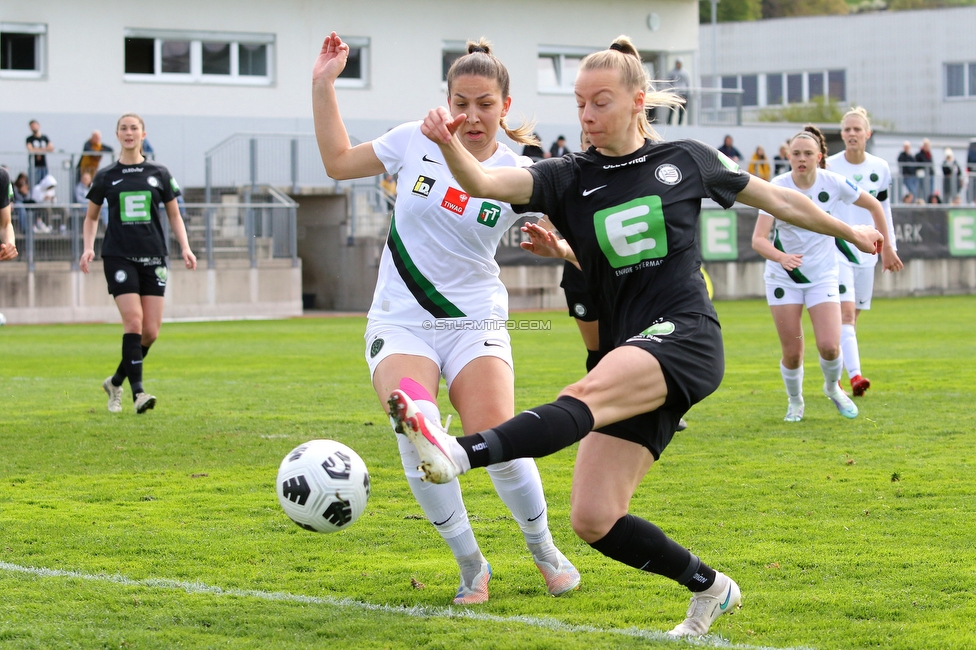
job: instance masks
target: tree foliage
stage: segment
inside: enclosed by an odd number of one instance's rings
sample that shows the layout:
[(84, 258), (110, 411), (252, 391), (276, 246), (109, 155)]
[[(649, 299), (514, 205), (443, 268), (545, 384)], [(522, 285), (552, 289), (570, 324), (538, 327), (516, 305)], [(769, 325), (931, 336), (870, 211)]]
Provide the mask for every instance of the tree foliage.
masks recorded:
[[(721, 0), (717, 6), (717, 22), (726, 22), (753, 21), (763, 18), (762, 7), (762, 0)], [(711, 22), (711, 0), (700, 0), (700, 23), (706, 24)]]
[(849, 7), (846, 0), (761, 0), (763, 18), (769, 18), (824, 15), (840, 15), (849, 13)]
[(822, 97), (817, 97), (809, 103), (803, 104), (793, 104), (779, 108), (768, 108), (761, 110), (758, 119), (762, 122), (812, 123), (821, 124), (839, 123), (843, 117), (845, 111), (839, 103), (830, 101)]

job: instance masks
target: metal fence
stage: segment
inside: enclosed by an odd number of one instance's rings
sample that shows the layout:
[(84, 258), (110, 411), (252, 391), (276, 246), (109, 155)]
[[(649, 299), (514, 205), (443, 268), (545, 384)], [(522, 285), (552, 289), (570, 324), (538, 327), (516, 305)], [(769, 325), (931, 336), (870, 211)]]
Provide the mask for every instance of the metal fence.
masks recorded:
[[(68, 204), (76, 201), (75, 190), (80, 177), (79, 162), (83, 156), (101, 156), (100, 168), (110, 166), (116, 159), (115, 152), (71, 152), (58, 151), (45, 153), (47, 165), (46, 173), (54, 177), (56, 184), (54, 188), (55, 202), (59, 204)], [(38, 171), (34, 166), (34, 154), (29, 154), (25, 151), (0, 152), (0, 165), (7, 167), (12, 185), (20, 174), (27, 176), (28, 188), (32, 190), (41, 180), (37, 176)]]
[[(183, 203), (180, 207), (191, 248), (200, 261), (206, 261), (209, 268), (219, 265), (219, 260), (246, 259), (256, 268), (260, 259), (291, 258), (293, 266), (298, 266), (296, 217), (297, 203), (273, 187), (259, 187), (254, 191), (248, 190), (239, 195), (225, 194), (218, 203)], [(72, 203), (43, 205), (15, 203), (12, 212), (16, 243), (20, 256), (12, 262), (26, 264), (29, 271), (33, 271), (37, 262), (52, 261), (69, 261), (73, 269), (77, 268), (83, 245), (83, 224), (88, 204)], [(168, 219), (161, 218), (171, 257), (178, 257), (180, 253), (179, 243), (172, 237)], [(106, 226), (100, 221), (94, 245), (96, 256), (100, 255)], [(165, 215), (164, 208), (160, 206), (161, 215)]]
[[(350, 240), (363, 235), (373, 236), (384, 235), (389, 223), (390, 203), (380, 184), (381, 176), (343, 181), (336, 181), (328, 177), (321, 159), (315, 135), (311, 133), (238, 133), (229, 137), (205, 153), (205, 201), (211, 203), (226, 188), (247, 188), (262, 185), (286, 189), (293, 194), (301, 193), (304, 188), (330, 188), (334, 192), (347, 194), (350, 204), (347, 235)], [(351, 138), (352, 145), (360, 143)]]
[[(973, 204), (976, 200), (976, 163), (965, 164), (960, 163), (960, 174), (951, 172), (947, 174), (945, 170), (953, 170), (952, 166), (944, 168), (941, 163), (904, 162), (890, 165), (893, 179), (893, 203), (905, 203), (906, 195), (910, 193), (915, 203), (926, 203), (935, 202), (951, 204)], [(939, 201), (934, 201), (934, 197), (938, 197)]]

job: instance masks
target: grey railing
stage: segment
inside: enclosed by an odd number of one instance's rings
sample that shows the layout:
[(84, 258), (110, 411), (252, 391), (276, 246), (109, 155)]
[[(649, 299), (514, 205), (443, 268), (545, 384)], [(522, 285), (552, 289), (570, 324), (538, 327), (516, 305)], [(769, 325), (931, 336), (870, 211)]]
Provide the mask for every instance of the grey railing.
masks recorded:
[[(57, 151), (45, 153), (47, 164), (47, 173), (54, 177), (57, 183), (55, 187), (56, 201), (63, 204), (75, 202), (75, 188), (79, 179), (79, 163), (82, 156), (101, 156), (100, 167), (105, 167), (113, 164), (116, 158), (117, 152), (76, 152)], [(36, 173), (34, 165), (34, 154), (30, 154), (25, 150), (18, 151), (0, 151), (0, 165), (6, 167), (12, 184), (21, 173), (27, 176), (28, 184), (31, 189), (37, 184)]]
[[(327, 189), (333, 192), (348, 194), (349, 208), (347, 237), (351, 243), (358, 236), (379, 234), (388, 224), (389, 214), (385, 194), (379, 184), (380, 176), (337, 182), (327, 176), (314, 133), (280, 133), (240, 133), (232, 135), (205, 153), (205, 202), (212, 203), (223, 188), (232, 188), (236, 193), (259, 185), (282, 189), (294, 195), (309, 191)], [(360, 143), (351, 137), (352, 145)]]
[[(190, 245), (199, 262), (207, 262), (208, 268), (219, 267), (222, 260), (249, 259), (251, 267), (256, 267), (261, 259), (292, 259), (292, 266), (297, 266), (297, 203), (274, 188), (265, 188), (241, 195), (223, 195), (221, 203), (186, 203), (180, 205)], [(24, 263), (32, 272), (37, 262), (66, 261), (77, 268), (83, 245), (83, 224), (88, 204), (17, 204), (13, 205), (12, 217), (19, 256), (13, 263)], [(168, 219), (163, 216), (162, 221), (171, 258), (179, 259), (180, 247), (170, 231)], [(100, 256), (105, 227), (100, 222), (95, 241), (96, 256)]]

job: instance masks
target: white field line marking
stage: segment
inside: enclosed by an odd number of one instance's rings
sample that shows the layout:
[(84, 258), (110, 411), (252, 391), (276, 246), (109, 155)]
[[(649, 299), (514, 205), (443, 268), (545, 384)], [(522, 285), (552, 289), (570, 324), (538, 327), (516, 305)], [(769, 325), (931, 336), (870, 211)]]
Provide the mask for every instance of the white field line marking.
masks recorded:
[(733, 643), (713, 635), (695, 639), (676, 640), (669, 637), (664, 632), (631, 628), (621, 629), (569, 624), (553, 619), (525, 616), (513, 616), (505, 617), (450, 607), (377, 605), (345, 598), (320, 597), (286, 593), (220, 587), (197, 582), (188, 582), (161, 578), (133, 579), (121, 575), (89, 574), (73, 571), (22, 566), (0, 561), (0, 571), (24, 574), (42, 578), (65, 578), (155, 589), (181, 590), (191, 594), (208, 594), (216, 596), (234, 596), (289, 603), (311, 604), (424, 618), (468, 619), (478, 621), (505, 623), (516, 623), (557, 632), (607, 634), (657, 641), (670, 641), (692, 647), (726, 648), (737, 650), (813, 650), (809, 647), (781, 648)]

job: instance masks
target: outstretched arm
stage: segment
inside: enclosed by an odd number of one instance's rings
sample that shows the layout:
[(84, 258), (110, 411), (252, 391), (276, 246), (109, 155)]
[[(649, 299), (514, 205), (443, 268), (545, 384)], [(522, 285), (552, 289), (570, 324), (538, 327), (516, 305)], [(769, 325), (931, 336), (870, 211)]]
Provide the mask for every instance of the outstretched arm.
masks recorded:
[(862, 190), (854, 205), (870, 211), (875, 227), (878, 231), (887, 234), (881, 252), (882, 269), (893, 272), (902, 270), (904, 266), (894, 248), (893, 241), (890, 237), (889, 220), (886, 215), (882, 203), (868, 193)]
[(560, 238), (553, 232), (543, 227), (543, 221), (536, 223), (526, 223), (520, 229), (530, 237), (530, 242), (521, 242), (520, 247), (541, 257), (561, 258), (571, 262), (579, 268), (579, 264), (572, 249), (565, 240)]
[(465, 113), (453, 118), (445, 107), (439, 107), (431, 110), (421, 126), (422, 132), (439, 146), (453, 175), (465, 191), (474, 196), (502, 201), (517, 205), (527, 204), (531, 200), (534, 181), (532, 176), (525, 168), (505, 167), (485, 169), (471, 153), (466, 150), (458, 138), (452, 137), (457, 129), (466, 119)]
[(339, 111), (334, 83), (344, 68), (348, 57), (349, 47), (333, 31), (325, 40), (313, 68), (312, 89), (313, 121), (321, 157), (328, 175), (336, 181), (382, 174), (386, 171), (383, 164), (376, 155), (370, 142), (352, 147)]
[(737, 195), (737, 200), (748, 205), (755, 207), (779, 219), (808, 230), (843, 239), (854, 244), (860, 250), (866, 253), (874, 254), (880, 251), (884, 238), (876, 229), (861, 226), (853, 227), (827, 214), (801, 193), (782, 187), (773, 185), (754, 176), (749, 179), (748, 185)]

